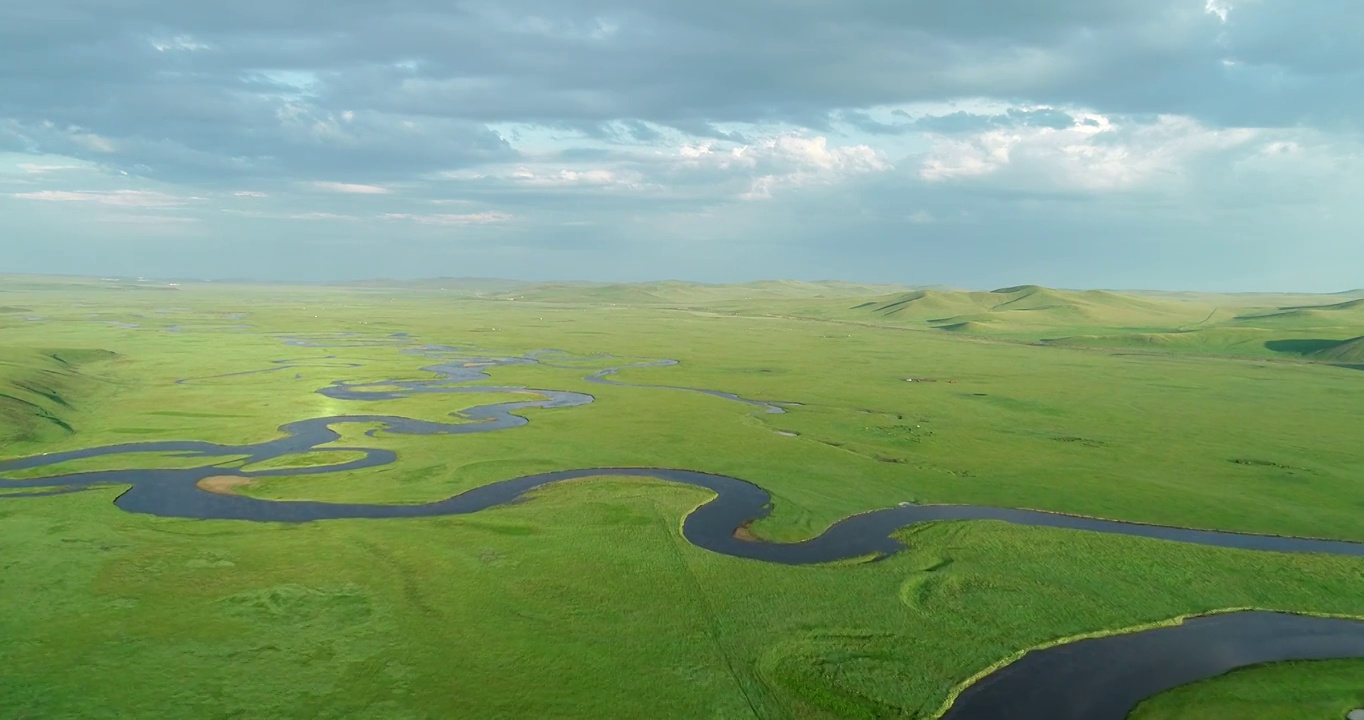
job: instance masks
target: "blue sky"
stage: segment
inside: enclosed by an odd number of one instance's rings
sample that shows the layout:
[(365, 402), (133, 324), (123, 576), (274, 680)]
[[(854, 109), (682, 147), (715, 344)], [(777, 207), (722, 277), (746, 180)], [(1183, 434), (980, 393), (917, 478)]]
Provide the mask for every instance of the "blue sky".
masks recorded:
[(1332, 291), (1364, 286), (1364, 10), (1356, 0), (848, 0), (388, 0), (184, 2), (180, 0), (53, 0), (0, 5), (0, 271), (315, 280), (453, 275), (597, 280), (827, 278), (982, 287), (1032, 283), (1076, 287)]

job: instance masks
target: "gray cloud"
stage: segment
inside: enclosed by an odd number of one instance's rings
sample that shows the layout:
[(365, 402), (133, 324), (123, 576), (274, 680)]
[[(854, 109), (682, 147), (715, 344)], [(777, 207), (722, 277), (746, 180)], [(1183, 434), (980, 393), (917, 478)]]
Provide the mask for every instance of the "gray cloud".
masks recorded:
[[(478, 0), (465, 3), (259, 0), (204, 4), (164, 0), (54, 0), (0, 5), (0, 152), (9, 166), (70, 161), (81, 169), (58, 174), (0, 173), (1, 230), (49, 234), (78, 245), (105, 234), (137, 244), (139, 226), (194, 227), (208, 258), (226, 234), (245, 231), (301, 238), (263, 244), (260, 251), (304, 254), (311, 235), (363, 244), (409, 235), (440, 257), (498, 263), (532, 250), (561, 253), (563, 267), (597, 275), (601, 247), (656, 273), (695, 266), (687, 253), (731, 252), (734, 267), (781, 269), (754, 258), (798, 244), (816, 269), (884, 237), (910, 236), (916, 257), (955, 257), (938, 245), (991, 248), (1003, 273), (1031, 249), (1061, 268), (1079, 265), (1050, 253), (1068, 233), (1106, 233), (1105, 251), (1163, 278), (1158, 257), (1133, 255), (1138, 237), (1183, 237), (1212, 255), (1232, 229), (1253, 244), (1293, 219), (1331, 248), (1357, 226), (1358, 215), (1343, 188), (1357, 188), (1364, 89), (1364, 16), (1351, 0), (1150, 0), (773, 2), (769, 0)], [(92, 198), (121, 190), (206, 199), (111, 217)], [(483, 224), (450, 219), (464, 215), (516, 218)], [(384, 187), (382, 195), (340, 191), (347, 185)], [(636, 237), (667, 238), (668, 248), (640, 245)], [(53, 253), (24, 261), (60, 265)], [(503, 250), (472, 250), (474, 240)]]
[(1078, 121), (1067, 112), (1055, 109), (1023, 110), (1011, 108), (1003, 114), (993, 115), (982, 115), (959, 111), (945, 115), (929, 116), (917, 119), (905, 128), (909, 129), (940, 133), (980, 132), (996, 128), (1021, 127), (1045, 127), (1055, 129), (1064, 129), (1074, 126)]

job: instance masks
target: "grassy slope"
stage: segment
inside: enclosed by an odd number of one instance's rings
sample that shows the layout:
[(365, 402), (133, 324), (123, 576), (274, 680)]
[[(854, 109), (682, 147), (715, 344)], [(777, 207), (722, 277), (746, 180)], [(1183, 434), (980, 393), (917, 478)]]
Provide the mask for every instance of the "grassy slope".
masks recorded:
[(802, 317), (897, 327), (930, 328), (985, 337), (1046, 342), (1074, 346), (1215, 355), (1305, 358), (1323, 362), (1349, 362), (1313, 352), (1364, 331), (1364, 290), (1322, 295), (1253, 293), (1229, 294), (1134, 291), (1060, 290), (1025, 284), (984, 293), (935, 288), (911, 289), (890, 285), (839, 282), (767, 281), (727, 285), (674, 281), (616, 284), (594, 283), (534, 283), (472, 278), (448, 278), (422, 281), (379, 281), (351, 284), (369, 291), (420, 292), (440, 291), (445, 297), (474, 296), (573, 306), (649, 306), (710, 311), (731, 314)]
[(620, 481), (599, 481), (554, 488), (528, 504), (467, 518), (387, 522), (338, 522), (292, 527), (145, 519), (107, 511), (111, 492), (35, 501), (6, 518), (0, 546), (13, 563), (3, 580), (5, 592), (31, 599), (0, 618), (7, 678), (0, 685), (0, 709), (38, 717), (219, 717), (243, 712), (268, 717), (749, 717), (751, 703), (762, 717), (928, 716), (962, 678), (1021, 647), (1076, 633), (1153, 621), (1180, 613), (1241, 605), (1357, 614), (1364, 585), (1357, 562), (1171, 547), (1165, 543), (974, 523), (927, 527), (909, 537), (913, 550), (883, 563), (855, 567), (785, 568), (719, 557), (690, 546), (678, 536), (678, 517), (704, 496), (696, 491)]
[(57, 441), (72, 435), (78, 430), (71, 423), (71, 416), (80, 410), (80, 405), (108, 395), (111, 390), (89, 374), (90, 368), (113, 358), (113, 354), (106, 351), (83, 349), (31, 349), (0, 346), (0, 445), (15, 443), (39, 443)]
[(1344, 363), (1364, 363), (1364, 337), (1357, 337), (1352, 339), (1339, 342), (1314, 352), (1313, 357), (1324, 361)]
[(1314, 355), (1316, 351), (1364, 332), (1364, 301), (1357, 292), (1322, 295), (1151, 293), (1058, 290), (1034, 286), (1020, 286), (988, 292), (941, 290), (913, 290), (857, 299), (782, 297), (714, 301), (704, 306), (713, 311), (736, 315), (793, 317), (878, 326), (939, 330), (985, 338), (1045, 342), (1058, 345), (1225, 356), (1249, 356), (1341, 362), (1328, 354)]
[(748, 302), (753, 300), (843, 298), (864, 296), (880, 292), (899, 290), (898, 286), (830, 281), (816, 282), (794, 281), (763, 281), (725, 285), (675, 281), (596, 285), (572, 284), (549, 284), (520, 288), (504, 293), (503, 297), (522, 301), (591, 304), (703, 305), (728, 301)]
[(1252, 717), (1258, 720), (1339, 720), (1352, 710), (1364, 707), (1364, 661), (1323, 661), (1276, 664), (1242, 670), (1217, 678), (1176, 689), (1144, 702), (1132, 716), (1132, 720), (1219, 720), (1230, 717)]
[[(956, 683), (1016, 650), (1056, 638), (1226, 607), (1253, 606), (1364, 615), (1364, 566), (1357, 560), (1251, 554), (985, 523), (958, 523), (915, 530), (909, 552), (870, 567), (784, 568), (714, 556), (680, 541), (677, 521), (704, 493), (645, 482), (591, 481), (546, 491), (532, 502), (471, 517), (411, 521), (333, 522), (294, 527), (167, 520), (122, 514), (108, 505), (117, 490), (0, 503), (0, 552), (16, 571), (0, 574), (0, 595), (27, 599), (0, 619), (0, 662), (15, 670), (0, 682), (0, 715), (215, 717), (240, 712), (270, 716), (656, 716), (665, 707), (678, 717), (931, 715)], [(332, 401), (310, 392), (333, 379), (419, 378), (422, 361), (385, 346), (332, 350), (284, 347), (268, 332), (413, 332), (424, 342), (473, 343), (516, 353), (537, 347), (682, 359), (680, 367), (626, 371), (626, 381), (706, 387), (807, 404), (783, 416), (754, 415), (748, 407), (689, 393), (587, 385), (581, 369), (498, 368), (491, 383), (584, 390), (600, 398), (587, 408), (531, 412), (532, 425), (505, 432), (446, 438), (347, 436), (398, 450), (399, 463), (364, 474), (273, 479), (249, 491), (262, 496), (404, 502), (432, 499), (493, 480), (551, 468), (621, 464), (678, 466), (738, 474), (773, 490), (777, 512), (756, 531), (783, 539), (808, 535), (847, 513), (905, 500), (1021, 505), (1156, 522), (1358, 538), (1360, 454), (1352, 419), (1363, 394), (1356, 371), (1175, 356), (1114, 357), (1089, 351), (968, 341), (953, 336), (791, 320), (727, 318), (631, 308), (588, 308), (287, 288), (126, 292), (97, 287), (55, 296), (34, 292), (0, 303), (32, 308), (49, 320), (0, 329), (3, 347), (109, 347), (126, 359), (99, 366), (99, 376), (124, 386), (116, 404), (79, 392), (68, 410), (75, 435), (4, 446), (4, 456), (140, 439), (261, 440), (283, 421), (338, 412), (394, 412), (436, 418), (480, 398), (440, 396), (371, 404)], [(258, 369), (286, 356), (317, 365), (175, 386), (173, 378)], [(135, 330), (103, 324), (110, 317), (143, 324)], [(352, 369), (324, 365), (346, 357), (367, 365)], [(249, 332), (226, 315), (248, 312)]]

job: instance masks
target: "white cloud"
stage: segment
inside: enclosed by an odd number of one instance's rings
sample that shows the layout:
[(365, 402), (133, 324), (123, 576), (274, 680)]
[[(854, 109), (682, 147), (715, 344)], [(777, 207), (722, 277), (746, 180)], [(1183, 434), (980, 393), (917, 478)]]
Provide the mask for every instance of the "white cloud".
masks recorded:
[(992, 173), (1009, 162), (1011, 149), (1019, 137), (1000, 131), (991, 131), (963, 140), (942, 137), (935, 145), (932, 151), (923, 163), (920, 174), (925, 180), (934, 181), (977, 176)]
[(1000, 183), (1035, 189), (1106, 192), (1138, 189), (1160, 183), (1178, 183), (1185, 179), (1190, 163), (1204, 156), (1245, 145), (1255, 139), (1261, 131), (1246, 128), (1212, 129), (1183, 116), (1162, 116), (1150, 123), (1122, 123), (1100, 114), (1076, 112), (1077, 123), (1070, 128), (1024, 127), (983, 132), (963, 138), (938, 136), (919, 169), (920, 178), (932, 182), (993, 177)]
[(310, 183), (313, 188), (324, 191), (348, 194), (388, 194), (392, 192), (389, 188), (377, 185), (335, 182), (319, 182)]
[(825, 136), (814, 136), (798, 131), (773, 134), (748, 144), (728, 144), (712, 141), (681, 145), (675, 153), (685, 163), (711, 165), (722, 168), (741, 167), (754, 168), (773, 165), (854, 173), (884, 170), (890, 167), (877, 151), (865, 144), (846, 146), (831, 146)]
[(196, 51), (209, 49), (209, 46), (196, 40), (192, 36), (183, 34), (167, 38), (154, 39), (150, 40), (150, 44), (159, 52), (186, 51)]
[(1231, 0), (1205, 0), (1205, 12), (1218, 18), (1220, 22), (1226, 23), (1233, 6)]
[(198, 224), (200, 220), (196, 218), (177, 216), (137, 214), (123, 213), (125, 214), (107, 214), (98, 216), (94, 221), (100, 223), (110, 223), (130, 225), (177, 226)]
[(737, 195), (744, 200), (769, 199), (779, 188), (816, 184), (831, 184), (852, 176), (889, 170), (893, 167), (878, 151), (865, 144), (838, 146), (831, 145), (826, 137), (796, 131), (773, 134), (748, 144), (726, 144), (714, 141), (681, 145), (675, 152), (675, 164), (682, 168), (704, 168), (749, 175), (748, 187)]
[(789, 163), (804, 169), (814, 169), (838, 173), (852, 174), (885, 170), (890, 167), (873, 148), (867, 145), (857, 145), (831, 148), (826, 137), (820, 136), (809, 137), (799, 133), (786, 133), (740, 149), (741, 157), (754, 157)]
[(524, 183), (534, 185), (609, 185), (619, 182), (616, 173), (606, 169), (596, 169), (580, 171), (567, 169), (562, 169), (555, 172), (537, 172), (525, 167), (520, 167), (511, 174), (511, 178)]
[(360, 220), (358, 216), (328, 212), (314, 212), (297, 213), (285, 215), (283, 219), (298, 220), (330, 220), (352, 222)]
[(401, 220), (423, 225), (450, 226), (488, 224), (504, 222), (511, 220), (512, 216), (508, 214), (497, 212), (481, 212), (465, 214), (424, 214), (390, 213), (382, 215), (380, 219), (391, 220)]
[(412, 213), (385, 213), (374, 215), (362, 215), (321, 211), (283, 213), (223, 208), (222, 212), (233, 216), (273, 220), (314, 221), (323, 221), (353, 223), (380, 221), (402, 221), (420, 225), (439, 226), (479, 225), (506, 222), (512, 220), (514, 216), (506, 213), (489, 211), (459, 214), (445, 213), (428, 214)]
[(268, 197), (267, 193), (256, 191), (238, 191), (233, 193), (233, 196), (237, 197), (256, 198), (263, 198)]
[(70, 202), (129, 208), (171, 208), (183, 206), (190, 200), (195, 200), (200, 198), (183, 198), (152, 191), (120, 190), (114, 191), (68, 191), (44, 190), (30, 192), (14, 193), (13, 197), (21, 199), (50, 202)]
[[(522, 187), (559, 188), (586, 188), (638, 190), (650, 185), (639, 170), (625, 168), (607, 168), (603, 167), (579, 169), (545, 166), (541, 167), (522, 165), (501, 177)], [(487, 176), (479, 174), (465, 175), (465, 179), (480, 179)], [(446, 177), (458, 177), (452, 174)]]
[(56, 165), (32, 163), (19, 163), (15, 166), (26, 174), (41, 175), (53, 172), (83, 169), (79, 166), (73, 165)]
[(291, 212), (269, 212), (257, 210), (246, 210), (231, 208), (221, 208), (220, 212), (226, 215), (256, 219), (279, 220), (312, 221), (332, 221), (355, 222), (366, 219), (360, 216), (322, 211)]

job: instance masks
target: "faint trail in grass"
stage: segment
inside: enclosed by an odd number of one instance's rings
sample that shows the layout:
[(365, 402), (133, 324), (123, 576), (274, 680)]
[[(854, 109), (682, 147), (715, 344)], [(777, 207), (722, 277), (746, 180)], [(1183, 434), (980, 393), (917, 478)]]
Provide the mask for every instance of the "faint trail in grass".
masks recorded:
[(421, 593), (417, 584), (403, 566), (393, 554), (375, 543), (361, 539), (356, 541), (358, 545), (362, 547), (371, 554), (380, 559), (382, 565), (389, 568), (397, 574), (404, 598), (424, 614), (434, 617), (439, 614), (435, 608), (426, 602)]
[(677, 546), (677, 540), (670, 529), (670, 522), (655, 505), (653, 509), (658, 521), (659, 527), (663, 528), (667, 546), (672, 554), (677, 560), (694, 590), (695, 596), (699, 599), (708, 629), (707, 633), (749, 708), (755, 718), (762, 718), (758, 708), (744, 684), (742, 678), (735, 667), (732, 657), (721, 642), (722, 632), (717, 620), (718, 615), (704, 587)]
[(1180, 327), (1179, 330), (1184, 330), (1190, 328), (1195, 328), (1209, 322), (1221, 308), (1219, 307), (1214, 307), (1205, 318), (1198, 322)]

